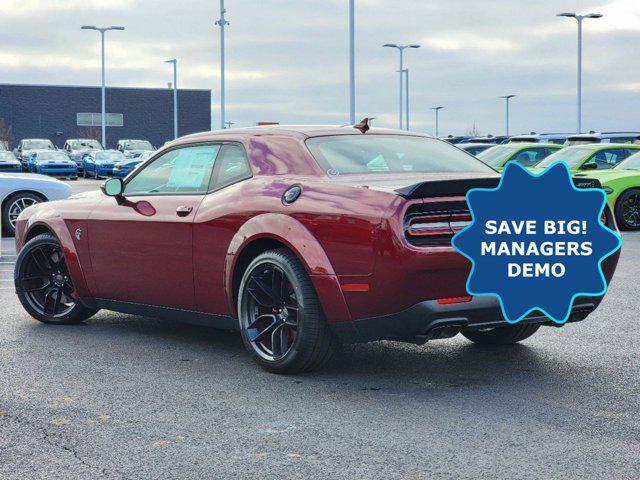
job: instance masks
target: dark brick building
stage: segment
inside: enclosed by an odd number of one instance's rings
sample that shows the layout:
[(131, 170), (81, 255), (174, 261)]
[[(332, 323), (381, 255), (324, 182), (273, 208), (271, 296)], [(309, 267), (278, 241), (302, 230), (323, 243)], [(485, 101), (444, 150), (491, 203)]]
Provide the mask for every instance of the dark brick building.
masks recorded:
[[(11, 149), (23, 138), (48, 138), (61, 148), (67, 138), (90, 138), (101, 139), (101, 88), (97, 87), (0, 84), (0, 118), (12, 133)], [(159, 147), (173, 138), (173, 89), (119, 88), (108, 87), (106, 92), (107, 130), (106, 135), (108, 148), (114, 148), (118, 139), (132, 138), (149, 140), (154, 146)], [(196, 90), (178, 89), (178, 129), (179, 136), (211, 129), (211, 92), (207, 90)]]

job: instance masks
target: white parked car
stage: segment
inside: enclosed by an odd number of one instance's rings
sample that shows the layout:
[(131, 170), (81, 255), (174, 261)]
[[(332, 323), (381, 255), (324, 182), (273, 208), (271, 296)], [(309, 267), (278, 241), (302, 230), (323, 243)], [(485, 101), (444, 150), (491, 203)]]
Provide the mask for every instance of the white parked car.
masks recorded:
[(71, 187), (60, 180), (37, 174), (22, 174), (0, 173), (0, 209), (2, 229), (3, 234), (11, 235), (15, 234), (15, 222), (22, 211), (34, 204), (49, 201), (65, 199), (71, 195)]

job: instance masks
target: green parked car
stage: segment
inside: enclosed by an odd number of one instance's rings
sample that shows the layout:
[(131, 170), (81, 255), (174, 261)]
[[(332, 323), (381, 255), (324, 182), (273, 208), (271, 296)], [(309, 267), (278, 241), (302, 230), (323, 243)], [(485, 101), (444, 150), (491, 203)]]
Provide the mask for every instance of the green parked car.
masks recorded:
[(576, 178), (581, 176), (598, 179), (606, 192), (608, 205), (614, 213), (619, 227), (628, 230), (640, 230), (640, 152), (627, 158), (612, 169), (597, 170), (575, 174)]
[(519, 143), (514, 143), (504, 144), (493, 147), (477, 154), (476, 157), (488, 165), (499, 171), (503, 169), (507, 163), (515, 161), (527, 168), (534, 167), (550, 155), (563, 148), (562, 145), (547, 143)]
[(564, 161), (569, 167), (572, 172), (583, 172), (588, 171), (589, 173), (602, 170), (610, 170), (627, 158), (635, 153), (640, 151), (640, 145), (632, 144), (593, 143), (589, 144), (567, 147), (547, 157), (533, 168), (528, 169), (534, 173), (541, 173), (545, 168), (558, 161)]

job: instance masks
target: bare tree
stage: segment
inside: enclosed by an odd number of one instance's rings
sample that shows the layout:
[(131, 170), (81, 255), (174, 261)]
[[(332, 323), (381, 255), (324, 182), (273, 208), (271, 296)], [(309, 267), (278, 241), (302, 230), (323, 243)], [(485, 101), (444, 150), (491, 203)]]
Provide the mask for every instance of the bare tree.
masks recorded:
[(9, 149), (10, 145), (12, 145), (14, 139), (12, 130), (12, 126), (7, 126), (3, 118), (0, 116), (0, 143), (4, 144), (5, 148)]
[(475, 137), (480, 136), (480, 134), (478, 126), (475, 120), (474, 121), (472, 127), (466, 131), (466, 135), (469, 136)]

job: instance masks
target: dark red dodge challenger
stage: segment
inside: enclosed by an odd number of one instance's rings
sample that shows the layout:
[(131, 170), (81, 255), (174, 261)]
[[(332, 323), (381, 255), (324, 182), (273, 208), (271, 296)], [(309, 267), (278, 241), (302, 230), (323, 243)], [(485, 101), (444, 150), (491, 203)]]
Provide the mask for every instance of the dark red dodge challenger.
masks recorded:
[[(134, 314), (165, 317), (230, 329), (239, 329), (246, 346), (259, 364), (274, 372), (294, 372), (318, 369), (330, 359), (340, 343), (390, 339), (420, 343), (461, 333), (474, 342), (489, 344), (513, 343), (528, 337), (549, 320), (539, 313), (512, 327), (503, 320), (498, 303), (491, 297), (469, 297), (464, 287), (471, 264), (450, 246), (451, 235), (471, 221), (464, 195), (472, 187), (495, 187), (500, 175), (474, 157), (443, 141), (413, 133), (367, 128), (366, 123), (353, 127), (261, 127), (211, 132), (187, 136), (167, 145), (124, 180), (113, 178), (103, 184), (102, 191), (78, 195), (69, 200), (41, 204), (25, 210), (16, 224), (18, 255), (14, 280), (21, 303), (33, 317), (45, 323), (68, 324), (84, 321), (102, 309)], [(602, 298), (586, 297), (576, 299), (570, 321), (582, 320), (596, 308)], [(613, 275), (618, 255), (611, 255), (603, 265), (608, 280)]]

